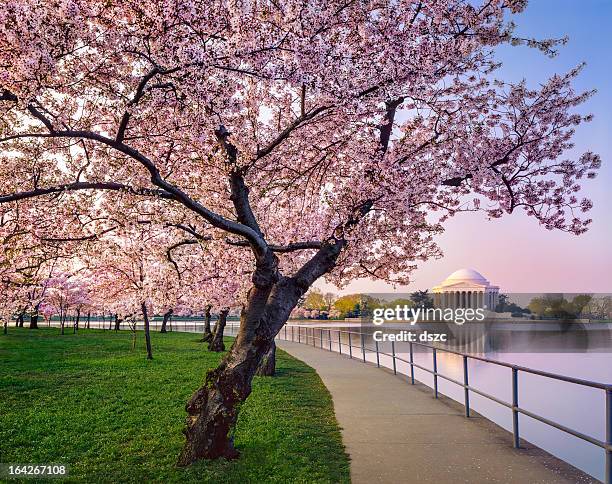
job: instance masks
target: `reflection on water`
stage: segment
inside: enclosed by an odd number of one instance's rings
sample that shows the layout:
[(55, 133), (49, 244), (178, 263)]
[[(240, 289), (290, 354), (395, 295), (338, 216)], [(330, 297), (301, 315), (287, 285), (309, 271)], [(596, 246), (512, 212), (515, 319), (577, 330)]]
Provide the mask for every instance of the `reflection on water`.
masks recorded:
[[(406, 330), (445, 332), (449, 337), (446, 346), (458, 351), (526, 367), (603, 383), (612, 383), (612, 325), (545, 322), (523, 323), (500, 322), (483, 324), (473, 323), (462, 326), (432, 323), (413, 326), (398, 324), (384, 325), (384, 333)], [(519, 372), (519, 405), (524, 409), (601, 440), (605, 440), (605, 391), (527, 373)], [(603, 479), (605, 462), (603, 449), (520, 414), (519, 429), (522, 438), (546, 450), (599, 479)], [(367, 361), (375, 362), (373, 333), (382, 328), (371, 325), (353, 325), (317, 322), (317, 326), (325, 329), (301, 328), (300, 341), (336, 351), (349, 352), (348, 335), (344, 333), (339, 343), (336, 330), (364, 332), (363, 338), (353, 334), (351, 340), (353, 356), (362, 358), (364, 346)], [(470, 385), (507, 402), (512, 402), (512, 372), (509, 368), (475, 360), (469, 360)], [(509, 409), (472, 392), (470, 396), (471, 408), (508, 430), (512, 431), (512, 417)], [(463, 362), (461, 356), (437, 351), (438, 372), (460, 381), (463, 381)], [(464, 398), (463, 388), (440, 378), (438, 382), (440, 392), (462, 403)], [(433, 365), (432, 350), (414, 345), (414, 362), (431, 370)], [(391, 342), (379, 342), (379, 351), (389, 355), (379, 355), (380, 363), (391, 368), (393, 364)], [(395, 352), (398, 358), (409, 361), (409, 343), (395, 342)], [(433, 376), (415, 367), (415, 379), (433, 387)], [(398, 373), (410, 374), (408, 363), (396, 359)], [(295, 328), (293, 336), (297, 342), (298, 334)], [(292, 339), (290, 329), (286, 338)]]

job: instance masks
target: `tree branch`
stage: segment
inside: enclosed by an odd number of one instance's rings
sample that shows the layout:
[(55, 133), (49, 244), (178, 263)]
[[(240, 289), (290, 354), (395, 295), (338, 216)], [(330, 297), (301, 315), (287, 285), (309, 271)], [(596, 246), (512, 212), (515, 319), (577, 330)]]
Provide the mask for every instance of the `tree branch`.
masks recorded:
[[(290, 243), (286, 245), (276, 245), (272, 244), (268, 246), (271, 251), (278, 253), (288, 253), (297, 251), (302, 250), (316, 250), (320, 249), (323, 245), (323, 243), (319, 241), (306, 241), (300, 242)], [(240, 247), (245, 247), (249, 246), (248, 241), (244, 240), (236, 240), (226, 239), (225, 241), (230, 245)]]
[(37, 197), (55, 193), (83, 190), (105, 190), (124, 191), (135, 195), (158, 196), (162, 198), (173, 199), (172, 195), (162, 190), (143, 188), (132, 187), (127, 185), (111, 182), (76, 182), (45, 188), (40, 188), (32, 190), (5, 195), (0, 195), (0, 203), (5, 203)]

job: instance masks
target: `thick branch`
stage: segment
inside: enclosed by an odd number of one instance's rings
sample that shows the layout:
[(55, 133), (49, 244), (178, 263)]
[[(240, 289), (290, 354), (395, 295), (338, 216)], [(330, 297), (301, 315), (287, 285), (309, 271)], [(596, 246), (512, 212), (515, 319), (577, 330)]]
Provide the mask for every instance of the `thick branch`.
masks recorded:
[(308, 112), (297, 118), (288, 126), (273, 140), (265, 147), (257, 152), (256, 159), (261, 159), (269, 154), (288, 137), (296, 129), (302, 125), (302, 123), (313, 118), (320, 113), (330, 108), (327, 106), (322, 106)]
[(249, 190), (244, 181), (244, 179), (240, 173), (233, 171), (230, 176), (230, 183), (231, 193), (230, 198), (232, 201), (239, 221), (245, 225), (251, 228), (259, 234), (263, 238), (261, 230), (251, 207), (249, 199)]
[(322, 246), (315, 255), (302, 266), (295, 274), (292, 278), (295, 281), (296, 285), (305, 291), (319, 278), (331, 270), (334, 266), (339, 255), (346, 243), (344, 240), (339, 240), (331, 239)]
[(380, 143), (383, 154), (387, 151), (389, 144), (393, 128), (393, 125), (397, 109), (404, 100), (405, 98), (401, 97), (396, 99), (385, 103), (386, 107), (386, 113), (384, 121), (379, 127), (380, 131)]
[[(290, 243), (286, 245), (276, 245), (272, 244), (268, 246), (271, 251), (278, 253), (288, 253), (297, 251), (302, 250), (316, 250), (320, 249), (324, 245), (319, 241), (306, 241), (300, 242)], [(244, 247), (249, 246), (249, 243), (245, 240), (240, 241), (236, 240), (226, 239), (226, 243), (233, 246)]]
[(144, 94), (147, 83), (156, 75), (160, 72), (158, 68), (154, 67), (149, 73), (144, 76), (139, 84), (132, 100), (128, 103), (128, 109), (124, 114), (122, 118), (117, 132), (116, 139), (117, 142), (122, 142), (124, 138), (126, 129), (130, 119), (131, 115), (129, 111), (129, 107), (131, 107), (137, 104)]
[(173, 198), (170, 194), (162, 190), (134, 187), (112, 182), (76, 182), (45, 188), (40, 188), (32, 190), (5, 195), (0, 195), (0, 203), (4, 203), (38, 197), (55, 193), (83, 190), (107, 190), (124, 191), (136, 195), (158, 196), (162, 198)]

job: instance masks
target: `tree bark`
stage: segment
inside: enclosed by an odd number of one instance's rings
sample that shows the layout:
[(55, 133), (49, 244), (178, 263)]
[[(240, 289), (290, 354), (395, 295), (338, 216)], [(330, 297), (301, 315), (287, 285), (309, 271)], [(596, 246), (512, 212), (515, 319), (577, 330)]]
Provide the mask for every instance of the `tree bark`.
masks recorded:
[(256, 375), (261, 376), (274, 376), (276, 367), (276, 361), (275, 357), (276, 345), (274, 341), (272, 341), (269, 349), (262, 359), (256, 371)]
[(184, 431), (186, 441), (177, 463), (183, 467), (199, 459), (237, 458), (239, 454), (234, 447), (231, 435), (237, 422), (239, 405), (250, 395), (252, 380), (263, 358), (270, 350), (275, 337), (287, 320), (300, 299), (318, 278), (333, 268), (340, 252), (346, 243), (343, 239), (331, 239), (291, 277), (282, 276), (278, 270), (278, 258), (270, 251), (256, 254), (256, 269), (252, 277), (253, 283), (242, 311), (239, 332), (230, 349), (217, 368), (207, 373), (204, 386), (196, 391), (185, 407), (188, 414)]
[(38, 308), (36, 307), (33, 312), (30, 316), (30, 323), (29, 328), (32, 329), (38, 329), (38, 323), (39, 317)]
[(118, 315), (119, 314), (115, 314), (115, 325), (114, 329), (115, 331), (119, 331), (120, 329), (120, 325), (122, 321), (121, 317), (120, 319)]
[(141, 305), (144, 322), (145, 342), (146, 340), (147, 358), (149, 360), (153, 359), (152, 352), (150, 336), (150, 328), (148, 314), (146, 304), (144, 301)]
[(78, 308), (76, 313), (76, 317), (74, 322), (73, 333), (75, 333), (78, 331), (79, 327), (80, 317), (81, 310), (82, 309)]
[(221, 352), (225, 351), (225, 347), (223, 339), (224, 335), (224, 329), (226, 325), (227, 321), (227, 316), (229, 312), (229, 309), (222, 309), (219, 315), (219, 319), (216, 325), (214, 334), (209, 344), (208, 349), (214, 352)]
[(6, 335), (8, 334), (8, 321), (9, 320), (5, 319), (3, 325), (3, 334)]
[(167, 324), (169, 320), (173, 313), (173, 309), (169, 309), (163, 316), (163, 321), (160, 329), (160, 333), (167, 333)]
[(61, 335), (63, 335), (65, 334), (65, 330), (64, 329), (65, 325), (66, 317), (63, 311), (60, 311), (60, 319), (61, 331)]
[(87, 316), (86, 329), (90, 329), (91, 316), (91, 312), (89, 310)]
[[(277, 270), (277, 258), (273, 256), (268, 267), (258, 267), (253, 277), (254, 285), (249, 292), (246, 303), (242, 310), (240, 328), (237, 336), (229, 351), (217, 368), (208, 372), (206, 376), (204, 386), (196, 391), (185, 407), (188, 414), (184, 431), (186, 438), (185, 445), (179, 457), (178, 464), (182, 466), (188, 465), (199, 459), (214, 459), (222, 457), (229, 459), (237, 458), (239, 454), (234, 447), (231, 435), (237, 421), (239, 406), (251, 393), (251, 383), (262, 359), (270, 350), (274, 337), (288, 318), (290, 313), (306, 290), (298, 285), (295, 280), (281, 277)], [(220, 319), (218, 326), (222, 327), (225, 323)]]
[(18, 316), (16, 324), (17, 327), (23, 328), (24, 326), (24, 314), (22, 311)]
[(207, 304), (205, 311), (205, 320), (203, 336), (201, 342), (209, 342), (213, 339), (213, 334), (211, 330), (211, 312), (212, 306)]

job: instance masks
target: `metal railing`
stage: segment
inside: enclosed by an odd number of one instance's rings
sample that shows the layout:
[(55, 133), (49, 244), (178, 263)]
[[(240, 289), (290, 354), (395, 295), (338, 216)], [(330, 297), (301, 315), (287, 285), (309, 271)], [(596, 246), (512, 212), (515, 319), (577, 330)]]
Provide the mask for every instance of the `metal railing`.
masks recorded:
[[(340, 354), (344, 354), (351, 358), (357, 358), (354, 354), (354, 349), (361, 352), (359, 360), (366, 362), (366, 352), (375, 353), (376, 366), (381, 367), (381, 356), (391, 357), (392, 363), (392, 372), (398, 374), (397, 361), (405, 363), (409, 366), (409, 378), (411, 384), (415, 384), (414, 368), (419, 369), (433, 376), (433, 396), (438, 399), (438, 378), (442, 379), (464, 388), (464, 400), (465, 416), (470, 418), (470, 391), (512, 410), (512, 426), (513, 444), (515, 448), (520, 448), (519, 415), (524, 415), (601, 448), (605, 451), (605, 484), (612, 484), (612, 384), (601, 383), (548, 372), (457, 351), (452, 349), (439, 347), (419, 342), (409, 342), (409, 360), (396, 355), (395, 342), (391, 340), (391, 353), (382, 352), (376, 339), (373, 348), (365, 345), (365, 334), (360, 332), (300, 325), (285, 325), (277, 335), (278, 339), (313, 345), (313, 346), (333, 352), (332, 341)], [(605, 391), (605, 442), (575, 430), (519, 406), (519, 373), (525, 373)], [(470, 385), (469, 372), (469, 360), (474, 360), (511, 369), (512, 402), (505, 401)], [(463, 358), (463, 382), (438, 371), (438, 352), (453, 354)], [(414, 362), (414, 346), (431, 349), (432, 359), (432, 369)], [(347, 335), (347, 341), (343, 342), (342, 335)], [(336, 332), (338, 337), (331, 337)], [(360, 341), (357, 346), (353, 341)]]

